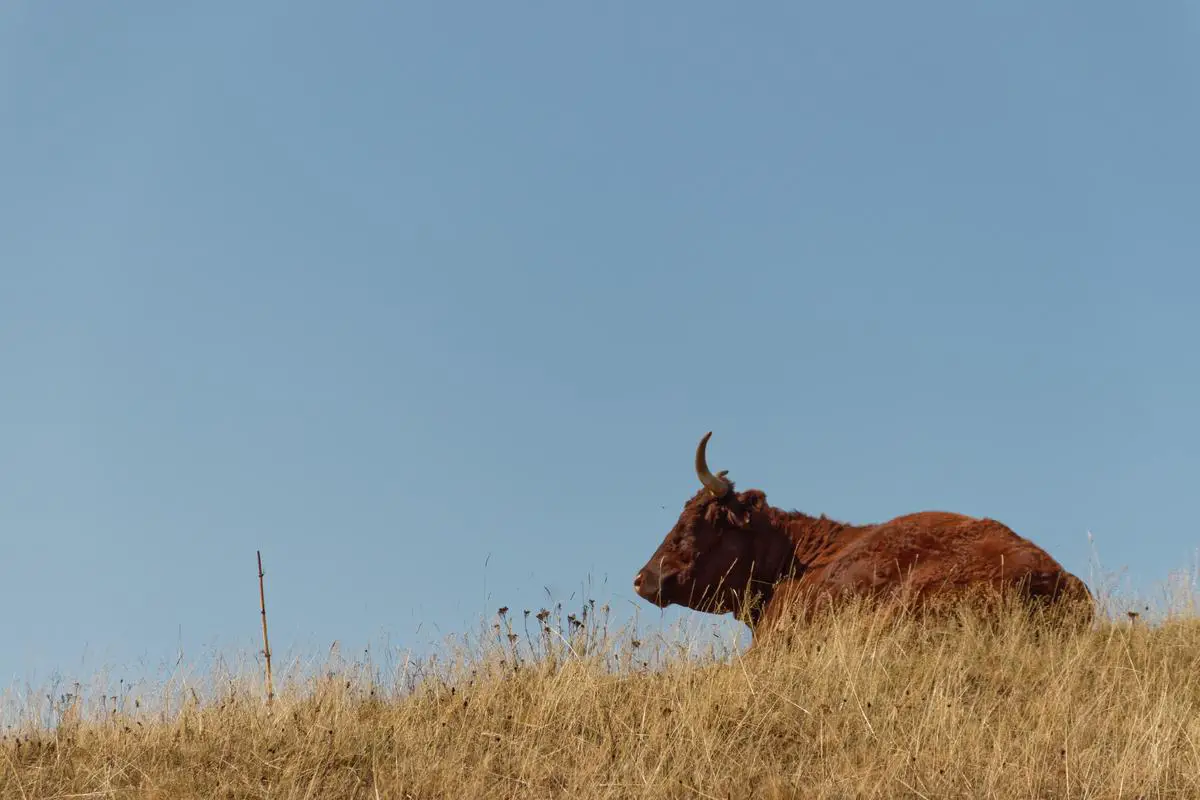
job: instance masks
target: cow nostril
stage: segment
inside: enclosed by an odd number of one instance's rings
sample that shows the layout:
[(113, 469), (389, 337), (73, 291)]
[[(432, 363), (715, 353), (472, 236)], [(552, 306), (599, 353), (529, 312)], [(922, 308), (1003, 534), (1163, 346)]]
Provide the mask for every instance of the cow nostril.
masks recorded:
[(643, 574), (640, 572), (635, 575), (633, 582), (633, 586), (636, 591), (640, 590), (643, 580)]

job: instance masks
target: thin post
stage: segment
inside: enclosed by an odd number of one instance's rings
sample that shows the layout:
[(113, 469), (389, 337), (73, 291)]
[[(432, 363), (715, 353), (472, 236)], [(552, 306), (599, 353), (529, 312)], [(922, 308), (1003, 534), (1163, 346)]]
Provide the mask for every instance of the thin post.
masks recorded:
[(273, 689), (271, 663), (271, 652), (269, 647), (267, 619), (265, 607), (265, 596), (263, 580), (264, 576), (262, 565), (261, 551), (256, 551), (257, 555), (260, 596), (260, 605), (264, 646), (264, 653), (266, 665), (266, 680), (268, 703), (273, 700)]

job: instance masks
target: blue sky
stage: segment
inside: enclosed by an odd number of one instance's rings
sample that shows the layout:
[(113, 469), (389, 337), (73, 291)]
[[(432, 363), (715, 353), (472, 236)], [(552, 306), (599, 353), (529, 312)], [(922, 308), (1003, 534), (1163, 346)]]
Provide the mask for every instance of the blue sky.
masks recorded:
[(275, 651), (356, 648), (385, 634), (393, 646), (422, 648), (504, 605), (530, 609), (583, 592), (656, 626), (661, 615), (633, 596), (630, 581), (696, 487), (690, 462), (698, 437), (711, 428), (710, 462), (780, 505), (861, 523), (932, 507), (1000, 518), (1087, 578), (1090, 529), (1104, 567), (1148, 587), (1193, 562), (1200, 535), (1193, 510), (1200, 463), (1200, 272), (1200, 8), (1194, 2), (725, 4), (327, 3), (6, 3), (0, 6), (0, 478), (0, 597), (7, 609), (0, 658), (3, 679), (157, 662), (184, 648), (254, 648), (258, 619), (254, 550), (263, 549)]

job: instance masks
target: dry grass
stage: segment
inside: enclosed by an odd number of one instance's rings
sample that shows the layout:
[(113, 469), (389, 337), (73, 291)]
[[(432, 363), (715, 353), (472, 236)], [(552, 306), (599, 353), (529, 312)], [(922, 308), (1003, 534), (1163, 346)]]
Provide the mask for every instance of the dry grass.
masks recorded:
[(273, 706), (264, 703), (260, 672), (212, 676), (200, 686), (178, 681), (155, 697), (56, 698), (50, 723), (33, 718), (48, 711), (26, 708), (27, 720), (8, 730), (0, 747), (0, 797), (11, 798), (461, 798), (514, 797), (626, 798), (1083, 797), (1200, 797), (1200, 619), (1184, 614), (1152, 626), (1120, 619), (1077, 634), (1053, 630), (1012, 614), (997, 627), (965, 620), (935, 627), (855, 610), (808, 628), (791, 651), (756, 650), (745, 656), (715, 648), (635, 641), (631, 632), (610, 632), (590, 605), (574, 620), (509, 613), (447, 658), (401, 663), (386, 672), (367, 664), (326, 664), (318, 675), (282, 677)]

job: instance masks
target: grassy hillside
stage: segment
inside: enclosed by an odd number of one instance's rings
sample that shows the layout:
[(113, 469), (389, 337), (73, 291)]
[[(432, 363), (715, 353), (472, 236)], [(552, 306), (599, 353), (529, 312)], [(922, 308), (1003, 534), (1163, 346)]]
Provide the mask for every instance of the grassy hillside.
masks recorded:
[(53, 724), (30, 719), (6, 732), (0, 747), (0, 796), (7, 798), (454, 798), (521, 797), (619, 798), (1084, 797), (1200, 797), (1200, 620), (1187, 613), (1153, 626), (1124, 619), (1078, 634), (1049, 631), (1012, 614), (997, 629), (965, 619), (938, 627), (856, 611), (814, 625), (786, 652), (765, 648), (743, 655), (691, 642), (639, 642), (631, 632), (609, 633), (597, 615), (558, 620), (508, 611), (466, 648), (441, 659), (398, 665), (386, 676), (365, 665), (333, 665), (316, 675), (277, 676), (278, 695), (268, 707), (257, 671), (209, 678), (202, 686), (175, 683), (153, 697), (53, 698)]

